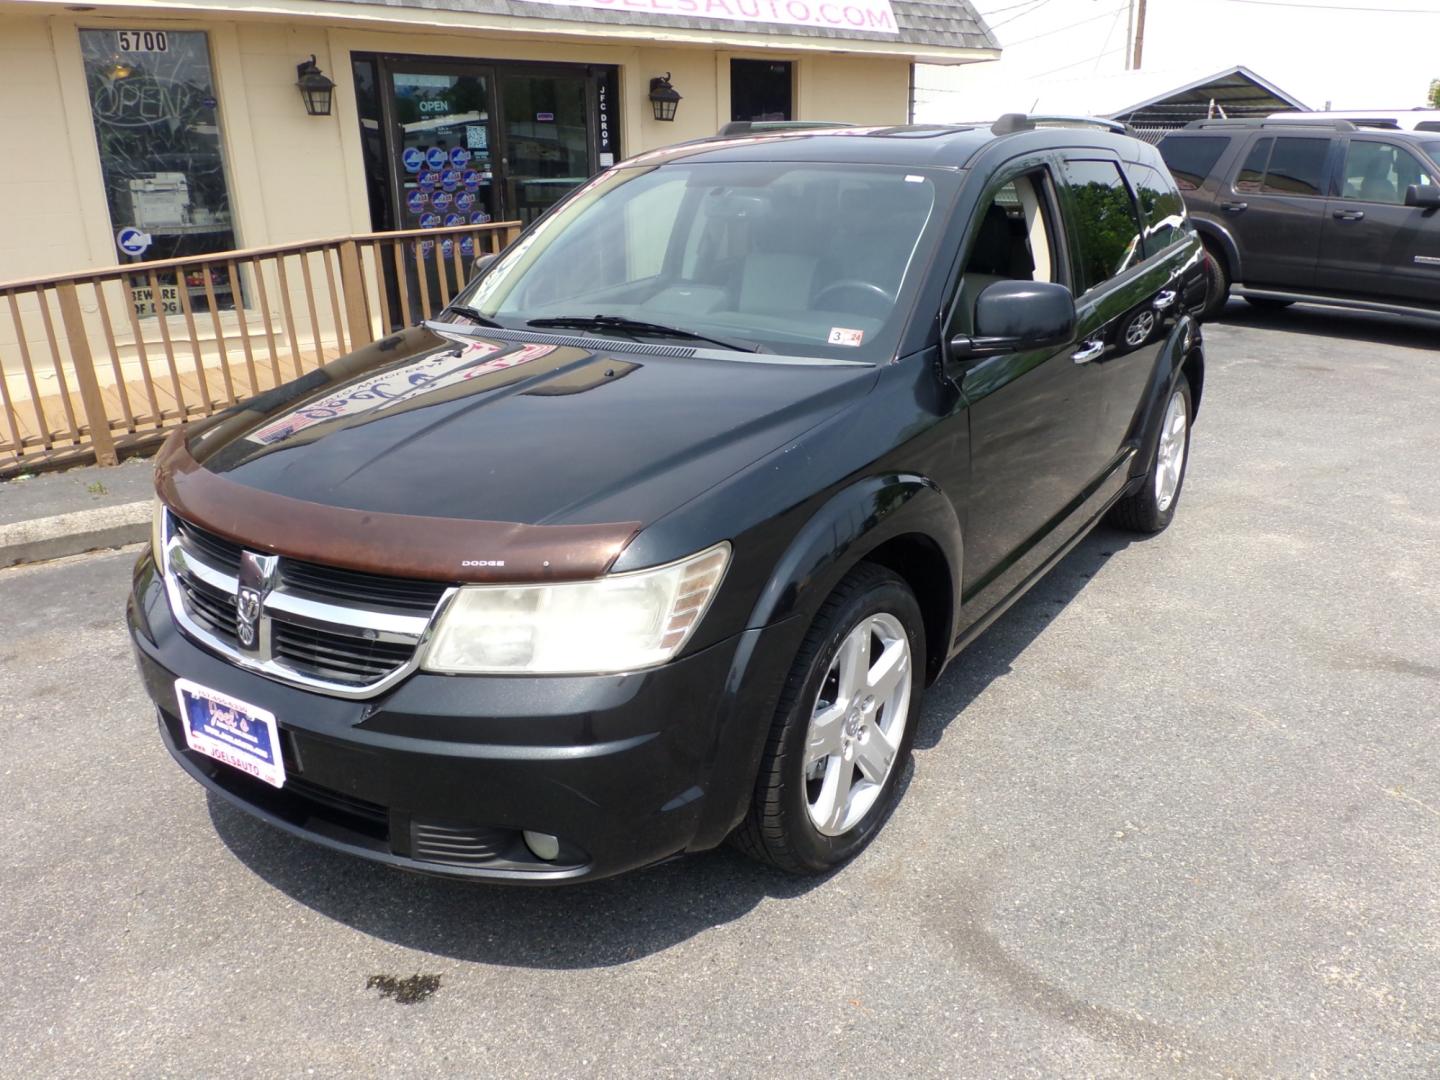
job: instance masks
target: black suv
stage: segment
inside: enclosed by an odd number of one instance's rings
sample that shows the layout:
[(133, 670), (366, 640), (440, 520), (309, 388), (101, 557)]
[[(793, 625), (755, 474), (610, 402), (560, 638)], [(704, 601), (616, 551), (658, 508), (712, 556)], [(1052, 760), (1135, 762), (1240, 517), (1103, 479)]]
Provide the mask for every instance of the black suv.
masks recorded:
[(1302, 301), (1433, 318), (1440, 317), (1440, 133), (1363, 129), (1344, 121), (1264, 120), (1197, 121), (1164, 137), (1159, 149), (1180, 187), (1209, 254), (1206, 317), (1223, 308), (1233, 285), (1253, 305), (1275, 308)]
[(316, 843), (421, 872), (535, 884), (600, 877), (733, 840), (751, 854), (795, 872), (821, 871), (855, 854), (885, 820), (920, 719), (921, 694), (950, 660), (1106, 515), (1141, 533), (1163, 530), (1176, 512), (1204, 370), (1200, 333), (1185, 301), (1203, 299), (1202, 250), (1158, 152), (1101, 125), (1047, 126), (1013, 115), (992, 126), (839, 129), (719, 138), (647, 154), (597, 176), (534, 224), (437, 318), (389, 337), (170, 438), (158, 460), (154, 542), (137, 566), (128, 615), (142, 678), (158, 709), (160, 738), (180, 766), (217, 796)]

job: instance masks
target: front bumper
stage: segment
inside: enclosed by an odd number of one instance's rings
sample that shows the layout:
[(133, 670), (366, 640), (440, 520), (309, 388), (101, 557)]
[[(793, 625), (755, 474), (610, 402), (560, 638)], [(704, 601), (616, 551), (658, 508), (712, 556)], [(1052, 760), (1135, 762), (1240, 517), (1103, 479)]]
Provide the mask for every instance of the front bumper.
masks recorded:
[[(749, 631), (654, 670), (622, 675), (573, 677), (461, 677), (416, 673), (379, 698), (355, 702), (313, 693), (237, 668), (179, 633), (152, 563), (147, 556), (137, 566), (128, 617), (142, 681), (158, 709), (162, 742), (183, 768), (211, 791), (257, 817), (314, 842), (399, 867), (439, 875), (536, 884), (587, 880), (611, 875), (719, 843), (743, 814), (781, 683), (798, 643), (794, 622)], [(187, 678), (275, 713), (280, 727), (287, 781), (279, 790), (187, 749), (177, 713), (174, 680)], [(561, 854), (548, 862), (535, 857), (520, 838), (523, 829), (559, 837)]]

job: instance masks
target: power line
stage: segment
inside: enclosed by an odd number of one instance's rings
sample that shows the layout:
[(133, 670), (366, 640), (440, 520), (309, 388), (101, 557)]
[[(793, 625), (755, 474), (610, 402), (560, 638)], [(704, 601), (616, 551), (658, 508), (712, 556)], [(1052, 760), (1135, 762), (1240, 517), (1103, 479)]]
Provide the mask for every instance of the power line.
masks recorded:
[(1095, 71), (1099, 71), (1100, 61), (1106, 54), (1104, 51), (1109, 44), (1115, 28), (1118, 23), (1119, 15), (1123, 12), (1129, 10), (1128, 3), (1126, 6), (1116, 9), (1105, 39), (1102, 43), (1102, 52), (1095, 57)]
[(982, 17), (988, 20), (992, 16), (1001, 14), (1037, 3), (1040, 0), (1022, 0), (1022, 2), (987, 12), (981, 12), (977, 11)]
[(1003, 48), (1011, 48), (1083, 25), (1110, 16), (1117, 16), (1128, 9), (1128, 4), (1114, 9), (1108, 10), (1080, 21), (1011, 42), (1005, 44)]
[(1024, 2), (983, 15), (988, 25), (990, 25), (989, 20), (992, 16), (1018, 10), (1022, 8), (1027, 9), (1019, 12), (1021, 13), (994, 25), (1003, 25), (1016, 19), (1022, 18), (1045, 4), (1046, 0), (1024, 0)]
[(1400, 8), (1306, 3), (1295, 0), (1224, 0), (1224, 2), (1238, 3), (1259, 6), (1270, 6), (1292, 8), (1301, 8), (1311, 11), (1342, 11), (1372, 13), (1395, 13), (1427, 15), (1432, 14), (1440, 14), (1440, 8)]
[(993, 31), (1010, 23), (1033, 14), (1051, 2), (1051, 0), (1039, 0), (1031, 8), (996, 24), (988, 26)]
[(1107, 56), (1127, 51), (1125, 47), (1118, 47), (1091, 57), (1087, 57), (1081, 60), (1036, 74), (1028, 77), (1031, 81), (1062, 71), (1100, 60)]

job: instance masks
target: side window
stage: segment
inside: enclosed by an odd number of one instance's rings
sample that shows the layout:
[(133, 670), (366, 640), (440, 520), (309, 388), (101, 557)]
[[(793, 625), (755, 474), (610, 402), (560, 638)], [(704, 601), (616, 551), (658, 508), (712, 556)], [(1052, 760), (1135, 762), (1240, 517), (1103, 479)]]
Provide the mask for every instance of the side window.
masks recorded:
[(1214, 168), (1230, 141), (1224, 136), (1196, 136), (1166, 136), (1159, 144), (1160, 152), (1181, 191), (1195, 191), (1201, 186)]
[(1174, 184), (1158, 170), (1145, 166), (1131, 165), (1130, 172), (1140, 203), (1143, 226), (1144, 255), (1148, 257), (1161, 251), (1184, 238), (1185, 207), (1182, 197)]
[(1328, 138), (1278, 137), (1269, 161), (1261, 190), (1266, 193), (1293, 195), (1318, 196), (1324, 194), (1324, 171), (1330, 143)]
[(1140, 244), (1140, 227), (1131, 195), (1117, 164), (1109, 161), (1078, 161), (1066, 160), (1063, 165), (1073, 207), (1073, 229), (1077, 242), (1077, 295), (1092, 289), (1125, 270), (1143, 257)]
[(973, 321), (975, 301), (985, 288), (999, 280), (1025, 280), (1055, 282), (1061, 281), (1061, 259), (1055, 215), (1043, 173), (1038, 172), (1020, 176), (1005, 184), (985, 207), (966, 256), (956, 311), (956, 332), (969, 333), (974, 331)]
[(1403, 206), (1407, 187), (1433, 185), (1437, 181), (1416, 157), (1403, 148), (1391, 143), (1353, 140), (1348, 148), (1343, 175), (1341, 193), (1344, 198)]
[(1233, 186), (1236, 192), (1259, 193), (1264, 179), (1266, 165), (1274, 140), (1268, 136), (1256, 141), (1248, 153)]

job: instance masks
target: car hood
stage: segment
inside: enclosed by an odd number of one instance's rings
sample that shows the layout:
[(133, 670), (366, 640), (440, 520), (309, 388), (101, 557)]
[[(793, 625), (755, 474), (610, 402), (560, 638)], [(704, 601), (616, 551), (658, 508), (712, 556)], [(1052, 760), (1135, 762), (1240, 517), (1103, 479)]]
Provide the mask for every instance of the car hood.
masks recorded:
[(815, 425), (867, 392), (876, 377), (871, 365), (793, 362), (744, 354), (685, 355), (695, 351), (579, 338), (520, 339), (524, 334), (456, 338), (416, 327), (360, 350), (221, 417), (188, 440), (187, 451), (204, 470), (250, 489), (313, 504), (377, 514), (542, 525), (583, 525), (624, 521), (642, 527)]

